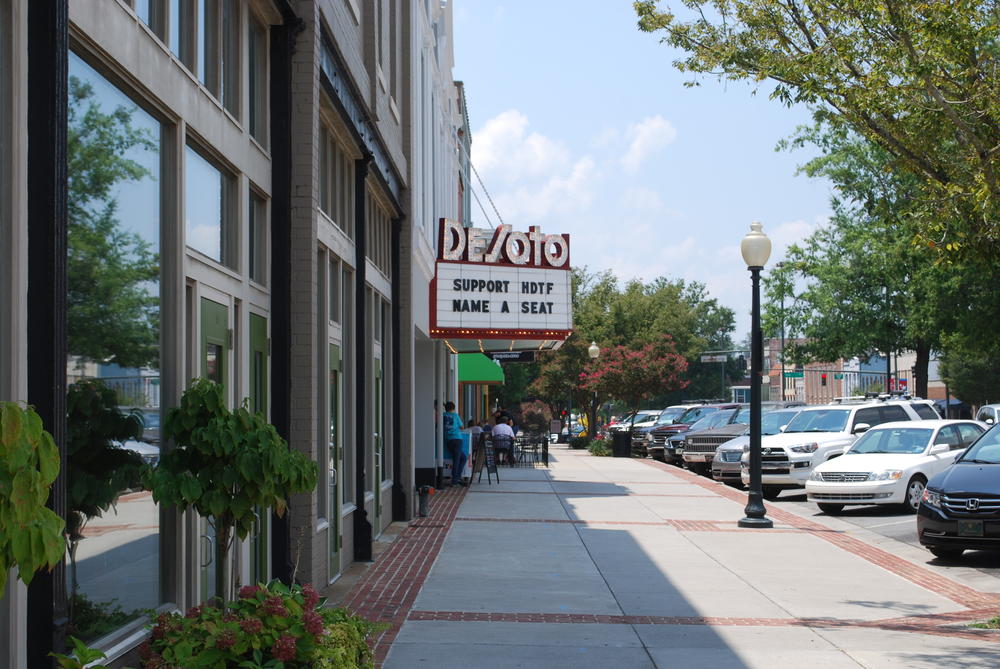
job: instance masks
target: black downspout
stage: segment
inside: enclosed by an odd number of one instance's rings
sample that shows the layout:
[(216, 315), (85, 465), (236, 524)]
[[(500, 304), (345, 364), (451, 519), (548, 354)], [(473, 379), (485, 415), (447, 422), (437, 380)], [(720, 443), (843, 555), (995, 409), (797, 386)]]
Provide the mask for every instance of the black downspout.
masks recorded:
[(355, 161), (355, 248), (356, 270), (355, 299), (355, 395), (356, 417), (355, 472), (355, 497), (356, 509), (353, 514), (353, 537), (354, 561), (372, 561), (372, 528), (365, 505), (367, 414), (367, 377), (366, 362), (371, 344), (367, 324), (366, 279), (366, 220), (367, 214), (366, 181), (373, 154), (366, 153), (364, 157)]
[[(401, 229), (404, 222), (404, 218), (399, 218), (392, 222), (391, 235), (391, 265), (392, 281), (391, 286), (392, 298), (391, 324), (392, 348), (391, 354), (393, 374), (392, 383), (392, 417), (393, 451), (392, 456), (393, 470), (392, 505), (392, 517), (394, 521), (403, 520), (406, 515), (406, 496), (402, 482), (401, 431), (400, 409), (401, 405), (401, 333), (402, 279), (400, 269), (400, 247)], [(412, 333), (408, 333), (408, 337), (412, 337)]]
[[(292, 56), (297, 35), (302, 29), (301, 21), (286, 11), (284, 24), (271, 26), (270, 73), (270, 124), (272, 167), (271, 240), (272, 255), (271, 274), (272, 301), (271, 308), (271, 420), (280, 435), (287, 441), (290, 437), (291, 385), (291, 278), (291, 193), (292, 189), (291, 88)], [(290, 584), (294, 566), (291, 559), (290, 525), (287, 513), (281, 516), (271, 512), (271, 560), (273, 577)]]
[[(66, 516), (66, 364), (68, 188), (67, 171), (68, 39), (68, 0), (28, 3), (28, 174), (28, 249), (27, 364), (31, 372), (28, 377), (28, 402), (34, 406), (59, 449), (61, 468), (47, 503), (61, 518)], [(28, 589), (27, 606), (27, 665), (33, 668), (53, 666), (48, 652), (64, 649), (67, 603), (65, 561), (50, 572), (43, 570), (37, 573)]]

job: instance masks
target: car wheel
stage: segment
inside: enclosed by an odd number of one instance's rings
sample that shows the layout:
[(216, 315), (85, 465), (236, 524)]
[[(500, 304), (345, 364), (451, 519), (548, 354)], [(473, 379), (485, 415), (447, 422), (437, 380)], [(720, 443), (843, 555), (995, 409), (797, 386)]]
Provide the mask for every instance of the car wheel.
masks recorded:
[(844, 504), (817, 503), (820, 510), (828, 515), (837, 515), (844, 510)]
[(952, 560), (960, 558), (964, 551), (964, 549), (959, 548), (941, 547), (935, 546), (933, 547), (927, 547), (930, 552), (937, 558), (945, 560)]
[(764, 498), (769, 501), (773, 501), (777, 500), (781, 492), (781, 488), (777, 486), (762, 485), (762, 493)]
[(907, 484), (906, 491), (905, 502), (900, 506), (908, 512), (915, 512), (919, 507), (927, 481), (920, 475), (914, 475)]

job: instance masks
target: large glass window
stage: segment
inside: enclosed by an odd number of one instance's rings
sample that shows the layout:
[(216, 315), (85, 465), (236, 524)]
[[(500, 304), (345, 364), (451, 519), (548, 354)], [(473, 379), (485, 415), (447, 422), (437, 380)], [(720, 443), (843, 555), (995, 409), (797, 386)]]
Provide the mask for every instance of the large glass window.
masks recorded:
[(248, 241), (249, 245), (249, 273), (250, 279), (261, 285), (267, 285), (267, 206), (264, 199), (251, 188), (249, 202)]
[(156, 464), (159, 454), (159, 318), (160, 154), (161, 128), (157, 120), (75, 54), (70, 54), (68, 108), (68, 160), (69, 222), (67, 256), (68, 423), (67, 442), (67, 532), (70, 540), (67, 590), (70, 594), (69, 610), (75, 635), (90, 641), (111, 631), (160, 603), (159, 513), (151, 495), (138, 484), (138, 468), (144, 463)]
[[(354, 312), (354, 273), (344, 269), (342, 280), (342, 304), (345, 316), (342, 327), (342, 349), (345, 355), (341, 368), (342, 372), (342, 386), (345, 390), (344, 402), (342, 406), (346, 416), (350, 416), (354, 405), (354, 395), (350, 394), (356, 368), (348, 362), (353, 359), (354, 343), (354, 324), (355, 320), (352, 316)], [(351, 421), (346, 421), (341, 440), (343, 447), (343, 470), (341, 478), (344, 504), (353, 504), (355, 492), (355, 462), (354, 433)]]
[(324, 125), (321, 129), (320, 184), (320, 208), (339, 227), (351, 237), (353, 237), (353, 220), (355, 208), (354, 181), (354, 162), (340, 144), (333, 132)]
[(215, 165), (189, 145), (186, 149), (185, 227), (188, 246), (223, 264), (235, 269), (237, 265), (236, 241), (231, 222), (234, 213), (230, 205), (234, 182), (233, 177)]
[(267, 101), (268, 97), (267, 76), (268, 53), (267, 48), (267, 33), (265, 27), (252, 17), (248, 22), (248, 47), (249, 129), (252, 136), (263, 145), (267, 146)]

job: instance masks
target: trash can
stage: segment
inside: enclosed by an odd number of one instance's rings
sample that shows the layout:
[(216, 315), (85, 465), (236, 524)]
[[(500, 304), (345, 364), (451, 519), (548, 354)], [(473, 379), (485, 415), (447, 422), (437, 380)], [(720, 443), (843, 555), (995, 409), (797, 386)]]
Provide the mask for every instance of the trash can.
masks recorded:
[(631, 430), (620, 430), (612, 432), (612, 453), (614, 457), (631, 457)]

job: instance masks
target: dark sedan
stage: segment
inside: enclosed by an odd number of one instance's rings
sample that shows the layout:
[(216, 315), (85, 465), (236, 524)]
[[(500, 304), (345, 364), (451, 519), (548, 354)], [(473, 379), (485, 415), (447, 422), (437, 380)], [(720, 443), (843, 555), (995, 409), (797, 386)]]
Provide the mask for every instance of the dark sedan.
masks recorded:
[(958, 457), (953, 465), (934, 477), (927, 483), (918, 512), (917, 524), (919, 541), (936, 556), (943, 559), (957, 559), (966, 549), (989, 549), (1000, 550), (1000, 426), (994, 426)]

